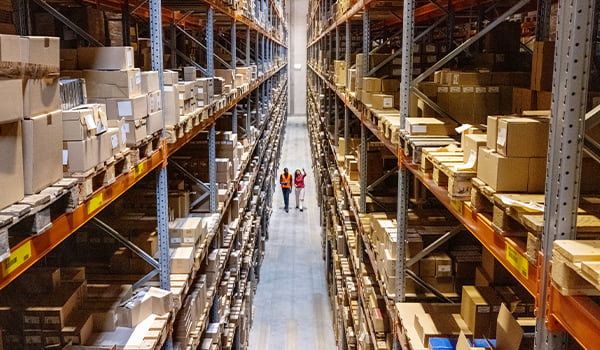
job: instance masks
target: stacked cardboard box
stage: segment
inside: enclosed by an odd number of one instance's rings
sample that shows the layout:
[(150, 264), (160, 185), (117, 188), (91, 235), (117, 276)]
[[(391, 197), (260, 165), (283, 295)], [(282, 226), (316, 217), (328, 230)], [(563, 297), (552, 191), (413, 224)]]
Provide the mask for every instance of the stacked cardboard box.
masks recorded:
[(394, 79), (384, 79), (372, 77), (363, 77), (361, 83), (360, 94), (359, 98), (364, 104), (369, 105), (373, 108), (379, 110), (392, 108), (396, 105), (395, 101), (399, 100), (397, 96), (399, 89), (399, 81)]
[(535, 99), (536, 105), (531, 108), (547, 110), (551, 108), (553, 70), (554, 60), (555, 43), (553, 41), (541, 42), (536, 41), (534, 44), (532, 61), (531, 88), (532, 94), (535, 95)]
[(347, 73), (346, 61), (339, 60), (335, 60), (337, 61), (334, 61), (334, 82), (337, 86), (342, 87), (346, 87)]
[(479, 147), (477, 162), (477, 176), (496, 191), (501, 192), (513, 192), (542, 193), (544, 188), (549, 129), (549, 119), (545, 117), (490, 116), (488, 118), (487, 147)]
[(153, 134), (162, 129), (162, 99), (159, 90), (157, 73), (150, 72), (142, 74), (140, 70), (134, 67), (133, 47), (104, 47), (100, 48), (78, 48), (78, 64), (86, 81), (89, 102), (104, 104), (106, 108), (106, 115), (111, 122), (111, 127), (120, 127), (122, 132), (126, 137), (126, 146), (135, 146), (149, 135)]
[(7, 181), (2, 184), (10, 187), (5, 189), (7, 196), (0, 200), (0, 207), (10, 204), (15, 200), (21, 199), (22, 194), (34, 194), (62, 178), (61, 156), (62, 148), (62, 113), (60, 109), (60, 96), (58, 80), (59, 63), (59, 39), (51, 37), (23, 37), (4, 35), (0, 37), (1, 50), (0, 58), (7, 66), (19, 71), (20, 79), (2, 80), (1, 85), (6, 101), (11, 101), (3, 105), (0, 120), (3, 137), (2, 142), (7, 151), (5, 160), (8, 165), (5, 176)]

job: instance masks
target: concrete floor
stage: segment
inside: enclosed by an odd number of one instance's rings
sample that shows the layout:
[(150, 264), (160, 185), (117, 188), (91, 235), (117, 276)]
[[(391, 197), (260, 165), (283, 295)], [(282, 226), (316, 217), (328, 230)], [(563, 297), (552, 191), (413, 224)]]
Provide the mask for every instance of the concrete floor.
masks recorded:
[(278, 188), (273, 203), (274, 208), (269, 230), (269, 239), (266, 243), (265, 257), (260, 272), (260, 280), (254, 301), (255, 319), (251, 330), (249, 349), (254, 350), (302, 350), (306, 349), (317, 350), (337, 349), (333, 332), (331, 309), (328, 298), (324, 264), (320, 239), (319, 210), (317, 203), (315, 185), (311, 165), (309, 139), (305, 116), (289, 116), (287, 124), (286, 133), (279, 173), (286, 167), (292, 172), (297, 168), (307, 170), (305, 208), (303, 213), (295, 209), (295, 198), (293, 192), (290, 198), (290, 213), (285, 212), (280, 188)]

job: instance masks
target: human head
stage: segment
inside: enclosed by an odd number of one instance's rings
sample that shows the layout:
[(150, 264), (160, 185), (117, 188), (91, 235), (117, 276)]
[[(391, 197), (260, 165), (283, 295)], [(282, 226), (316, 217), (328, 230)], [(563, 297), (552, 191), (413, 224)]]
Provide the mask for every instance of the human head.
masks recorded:
[(284, 168), (284, 170), (283, 170), (285, 174), (288, 174), (288, 168)]
[(296, 169), (295, 172), (295, 176), (297, 176), (301, 174), (301, 173), (300, 169)]

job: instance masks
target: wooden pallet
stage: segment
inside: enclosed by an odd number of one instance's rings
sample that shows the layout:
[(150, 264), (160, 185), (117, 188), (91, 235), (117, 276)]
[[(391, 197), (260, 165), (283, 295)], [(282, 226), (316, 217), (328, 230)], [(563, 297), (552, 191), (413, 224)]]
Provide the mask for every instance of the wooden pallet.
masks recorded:
[(555, 241), (553, 250), (552, 267), (552, 281), (562, 295), (585, 295), (596, 296), (600, 295), (600, 241), (594, 240), (580, 240), (578, 241), (568, 240)]
[(476, 172), (472, 169), (462, 168), (466, 165), (463, 162), (463, 151), (453, 145), (448, 146), (450, 147), (434, 148), (426, 147), (422, 149), (420, 166), (420, 170), (425, 174), (428, 174), (438, 186), (446, 187), (448, 190), (448, 194), (451, 199), (460, 200), (468, 200), (471, 196), (471, 179), (476, 176)]
[(70, 178), (66, 178), (48, 187), (37, 194), (25, 196), (22, 200), (0, 211), (0, 262), (9, 250), (8, 245), (8, 237), (22, 237), (32, 235), (37, 235), (42, 233), (52, 226), (52, 220), (65, 213), (73, 211), (79, 203), (78, 196), (77, 180)]
[(398, 142), (400, 147), (405, 155), (412, 158), (412, 164), (420, 164), (422, 157), (421, 155), (423, 148), (446, 147), (450, 145), (454, 145), (458, 146), (460, 144), (455, 140), (448, 136), (420, 136), (410, 135), (404, 130), (400, 130)]
[(146, 158), (151, 156), (160, 149), (162, 143), (161, 140), (161, 136), (162, 130), (152, 135), (149, 135), (143, 140), (134, 146), (130, 147), (131, 153), (131, 161), (133, 166), (138, 164)]

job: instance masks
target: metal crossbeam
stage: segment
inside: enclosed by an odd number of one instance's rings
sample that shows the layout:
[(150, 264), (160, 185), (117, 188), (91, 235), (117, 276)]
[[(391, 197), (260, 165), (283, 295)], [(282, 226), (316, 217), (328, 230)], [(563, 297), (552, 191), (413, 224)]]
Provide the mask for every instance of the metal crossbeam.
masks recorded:
[(398, 170), (398, 168), (397, 166), (391, 170), (388, 171), (378, 179), (373, 182), (372, 184), (367, 187), (367, 191), (371, 191), (380, 184), (388, 178), (393, 175), (396, 175)]
[[(173, 26), (185, 36), (202, 48), (206, 51), (207, 51), (207, 47), (201, 42), (199, 40), (189, 33), (184, 29), (177, 25)], [(218, 55), (214, 54), (214, 56), (217, 60), (218, 61), (224, 65), (229, 69), (231, 69), (231, 65), (227, 62), (219, 57)]]
[(438, 61), (413, 80), (412, 84), (415, 85), (421, 82), (438, 70), (455, 57), (461, 53), (506, 20), (509, 17), (516, 13), (517, 11), (530, 2), (530, 0), (521, 0), (476, 34), (465, 41), (444, 57)]
[(430, 284), (426, 282), (423, 280), (412, 271), (410, 270), (406, 270), (405, 272), (407, 276), (414, 280), (415, 283), (422, 287), (427, 289), (428, 290), (438, 298), (443, 301), (447, 303), (454, 303), (454, 301), (449, 298), (445, 296), (434, 287)]
[(440, 237), (430, 245), (423, 249), (412, 258), (406, 262), (406, 268), (409, 268), (434, 251), (453, 237), (460, 232), (464, 231), (464, 227), (462, 224), (457, 226)]
[(54, 17), (76, 33), (91, 44), (100, 47), (105, 45), (99, 41), (94, 37), (88, 33), (83, 29), (77, 25), (68, 18), (53, 7), (44, 0), (32, 0), (37, 4)]
[(209, 186), (197, 178), (189, 172), (182, 166), (177, 162), (174, 160), (170, 159), (169, 161), (169, 165), (173, 167), (183, 175), (191, 181), (200, 187), (206, 192), (210, 192), (210, 190)]
[(142, 249), (137, 246), (123, 236), (118, 232), (98, 218), (96, 217), (90, 218), (90, 222), (103, 231), (108, 234), (123, 245), (141, 258), (156, 269), (160, 269), (159, 261), (157, 261), (151, 256)]

